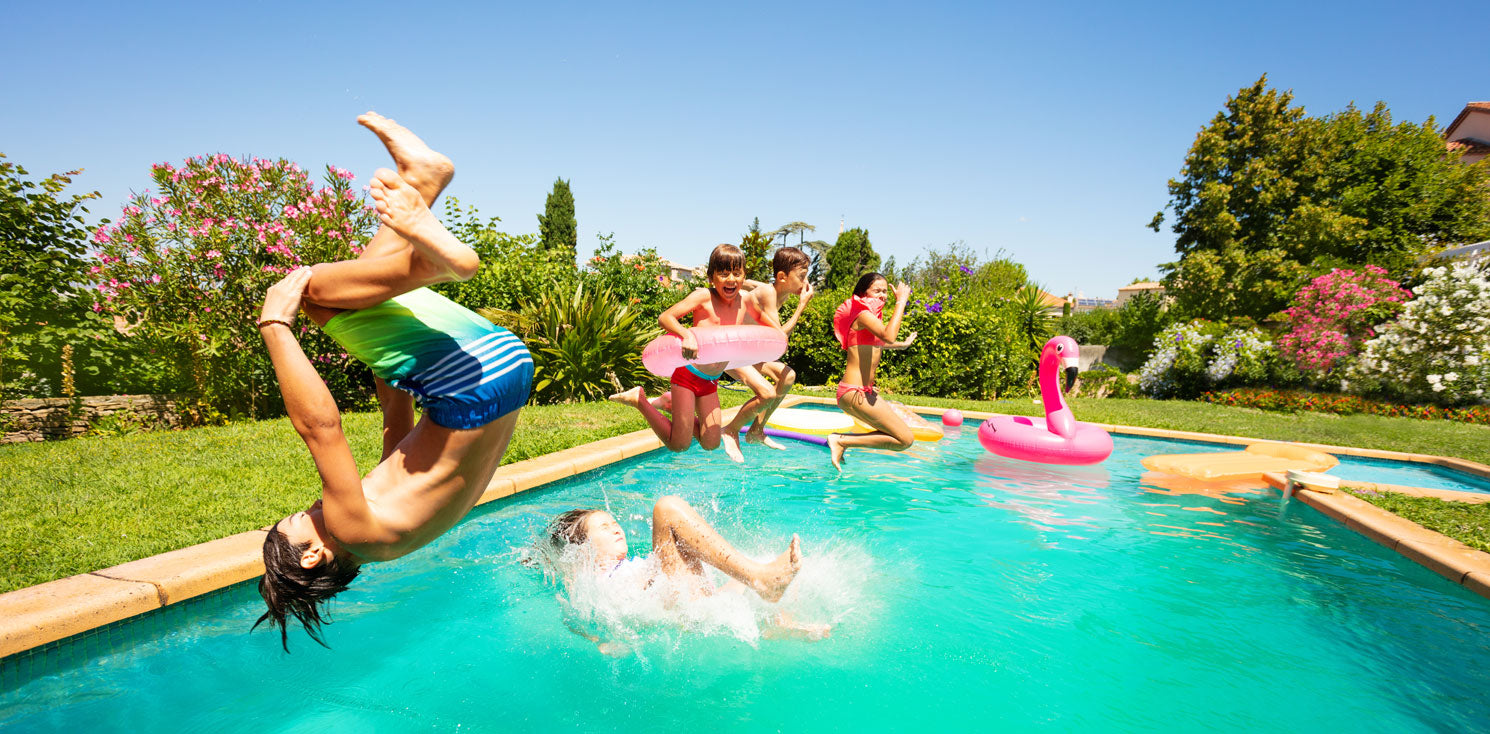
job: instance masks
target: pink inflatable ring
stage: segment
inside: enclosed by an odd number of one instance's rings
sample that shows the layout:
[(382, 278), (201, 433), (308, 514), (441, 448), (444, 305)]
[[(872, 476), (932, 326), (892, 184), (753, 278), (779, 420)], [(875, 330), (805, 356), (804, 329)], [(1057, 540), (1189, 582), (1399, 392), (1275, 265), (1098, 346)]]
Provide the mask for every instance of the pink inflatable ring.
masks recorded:
[(1062, 366), (1073, 368), (1078, 365), (1079, 347), (1069, 336), (1055, 336), (1043, 347), (1039, 364), (1039, 383), (1046, 416), (1045, 420), (1014, 416), (995, 416), (984, 422), (978, 432), (980, 442), (987, 450), (1004, 457), (1051, 464), (1094, 464), (1105, 460), (1113, 450), (1113, 441), (1106, 431), (1092, 424), (1076, 421), (1070, 409), (1064, 403), (1059, 384), (1059, 376)]
[(671, 334), (665, 334), (652, 341), (642, 352), (643, 365), (652, 373), (661, 376), (669, 376), (677, 369), (688, 364), (707, 364), (728, 363), (727, 370), (778, 359), (785, 351), (787, 343), (784, 333), (768, 326), (742, 325), (743, 326), (698, 327), (691, 330), (698, 344), (698, 358), (686, 361), (681, 354), (681, 339)]

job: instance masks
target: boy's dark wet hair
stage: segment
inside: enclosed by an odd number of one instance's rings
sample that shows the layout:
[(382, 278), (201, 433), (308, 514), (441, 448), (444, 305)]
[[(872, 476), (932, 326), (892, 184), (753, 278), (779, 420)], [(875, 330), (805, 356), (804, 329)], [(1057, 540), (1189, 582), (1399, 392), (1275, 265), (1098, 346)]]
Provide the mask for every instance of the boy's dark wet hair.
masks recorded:
[(772, 273), (790, 273), (798, 268), (810, 266), (811, 258), (801, 250), (795, 247), (780, 247), (775, 253), (773, 258)]
[(320, 634), (321, 625), (330, 621), (319, 605), (345, 589), (360, 572), (360, 564), (340, 557), (308, 569), (300, 566), (300, 559), (308, 544), (293, 546), (286, 535), (276, 527), (269, 531), (263, 546), (265, 571), (258, 588), (269, 609), (258, 619), (252, 629), (269, 620), (271, 628), (280, 627), (283, 649), (288, 653), (287, 623), (290, 614), (299, 620), (310, 637), (320, 645), (327, 647)]
[(743, 251), (737, 246), (730, 244), (720, 244), (712, 251), (707, 264), (706, 277), (711, 278), (716, 272), (743, 271), (745, 267), (745, 257)]
[(884, 279), (884, 276), (878, 273), (870, 272), (863, 275), (857, 282), (852, 293), (856, 296), (865, 296), (876, 281)]
[(549, 526), (548, 533), (550, 542), (556, 550), (562, 550), (566, 545), (573, 544), (578, 545), (586, 542), (588, 538), (588, 532), (586, 521), (589, 515), (598, 510), (592, 509), (573, 509), (558, 516)]

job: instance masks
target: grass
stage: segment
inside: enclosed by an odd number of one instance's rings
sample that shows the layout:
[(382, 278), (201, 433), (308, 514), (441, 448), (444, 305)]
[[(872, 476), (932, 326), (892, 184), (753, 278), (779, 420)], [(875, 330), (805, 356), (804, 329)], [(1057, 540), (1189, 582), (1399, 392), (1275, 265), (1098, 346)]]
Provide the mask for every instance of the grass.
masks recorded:
[(1482, 551), (1490, 552), (1490, 504), (1476, 504), (1448, 501), (1436, 498), (1410, 496), (1397, 493), (1346, 490), (1351, 494), (1386, 510)]
[[(271, 524), (289, 512), (304, 508), (320, 491), (311, 459), (285, 419), (186, 430), (0, 447), (0, 592), (101, 568)], [(1080, 420), (1448, 455), (1490, 464), (1490, 427), (1364, 415), (1278, 414), (1192, 402), (1076, 399), (1072, 407)], [(504, 464), (646, 427), (635, 410), (609, 403), (525, 408)], [(377, 413), (345, 414), (344, 425), (360, 468), (370, 469), (378, 459), (380, 422)], [(907, 403), (1038, 416), (1043, 411), (1029, 400), (975, 401), (896, 396)], [(726, 406), (743, 403), (743, 393), (725, 389), (720, 393)], [(804, 394), (832, 396), (832, 389), (807, 389)]]

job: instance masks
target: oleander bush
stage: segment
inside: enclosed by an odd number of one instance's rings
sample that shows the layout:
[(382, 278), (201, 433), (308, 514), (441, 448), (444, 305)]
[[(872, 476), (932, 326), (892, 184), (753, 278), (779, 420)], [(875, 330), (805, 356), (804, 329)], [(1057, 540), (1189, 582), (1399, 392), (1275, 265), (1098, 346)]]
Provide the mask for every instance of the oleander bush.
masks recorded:
[(1368, 264), (1359, 270), (1337, 269), (1315, 278), (1295, 294), (1291, 307), (1282, 313), (1289, 330), (1278, 339), (1278, 346), (1305, 376), (1317, 384), (1325, 383), (1338, 365), (1348, 362), (1366, 340), (1377, 335), (1373, 327), (1391, 318), (1413, 294), (1386, 276), (1387, 270)]
[[(94, 231), (97, 263), (91, 270), (101, 297), (93, 308), (119, 318), (127, 334), (154, 349), (165, 367), (195, 390), (208, 414), (266, 416), (282, 410), (272, 366), (255, 324), (266, 288), (298, 266), (353, 257), (378, 223), (374, 212), (352, 186), (351, 172), (328, 165), (323, 186), (317, 189), (307, 172), (291, 161), (216, 155), (188, 158), (182, 165), (154, 164), (150, 175), (158, 193), (146, 189), (124, 206), (119, 219)], [(369, 371), (316, 328), (302, 324), (296, 326), (301, 345), (342, 406), (367, 403), (372, 395)]]

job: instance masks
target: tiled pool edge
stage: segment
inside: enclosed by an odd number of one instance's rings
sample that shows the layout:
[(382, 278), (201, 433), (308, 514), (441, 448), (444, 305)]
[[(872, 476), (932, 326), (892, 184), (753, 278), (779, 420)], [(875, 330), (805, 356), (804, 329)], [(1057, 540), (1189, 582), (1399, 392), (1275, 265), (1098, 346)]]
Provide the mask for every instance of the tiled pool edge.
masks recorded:
[[(0, 659), (261, 576), (263, 572), (261, 548), (267, 527), (118, 565), (0, 594)], [(599, 440), (504, 466), (497, 471), (477, 504), (483, 504), (660, 448), (663, 443), (648, 429)], [(726, 420), (734, 414), (726, 410)]]
[[(0, 594), (0, 659), (254, 578), (263, 573), (261, 549), (267, 527), (107, 568)], [(1490, 599), (1490, 556), (1348, 495), (1321, 495), (1353, 500), (1313, 503), (1314, 492), (1302, 492), (1298, 495), (1317, 510)], [(501, 467), (477, 504), (483, 504), (660, 448), (663, 443), (648, 429), (596, 441)], [(1490, 467), (1453, 458), (1370, 449), (1301, 444), (1335, 453), (1435, 464), (1490, 478)], [(1235, 444), (1276, 441), (1163, 429), (1097, 424), (1114, 433)], [(1374, 516), (1377, 512), (1437, 537), (1441, 542), (1432, 542), (1417, 533), (1378, 538), (1362, 528), (1396, 527)], [(833, 398), (792, 395), (782, 402), (783, 407), (804, 403), (835, 405)], [(981, 421), (997, 413), (963, 410), (966, 417)], [(910, 405), (917, 412), (939, 415), (948, 409)], [(1468, 555), (1441, 541), (1460, 545)], [(725, 410), (726, 421), (738, 409)]]

